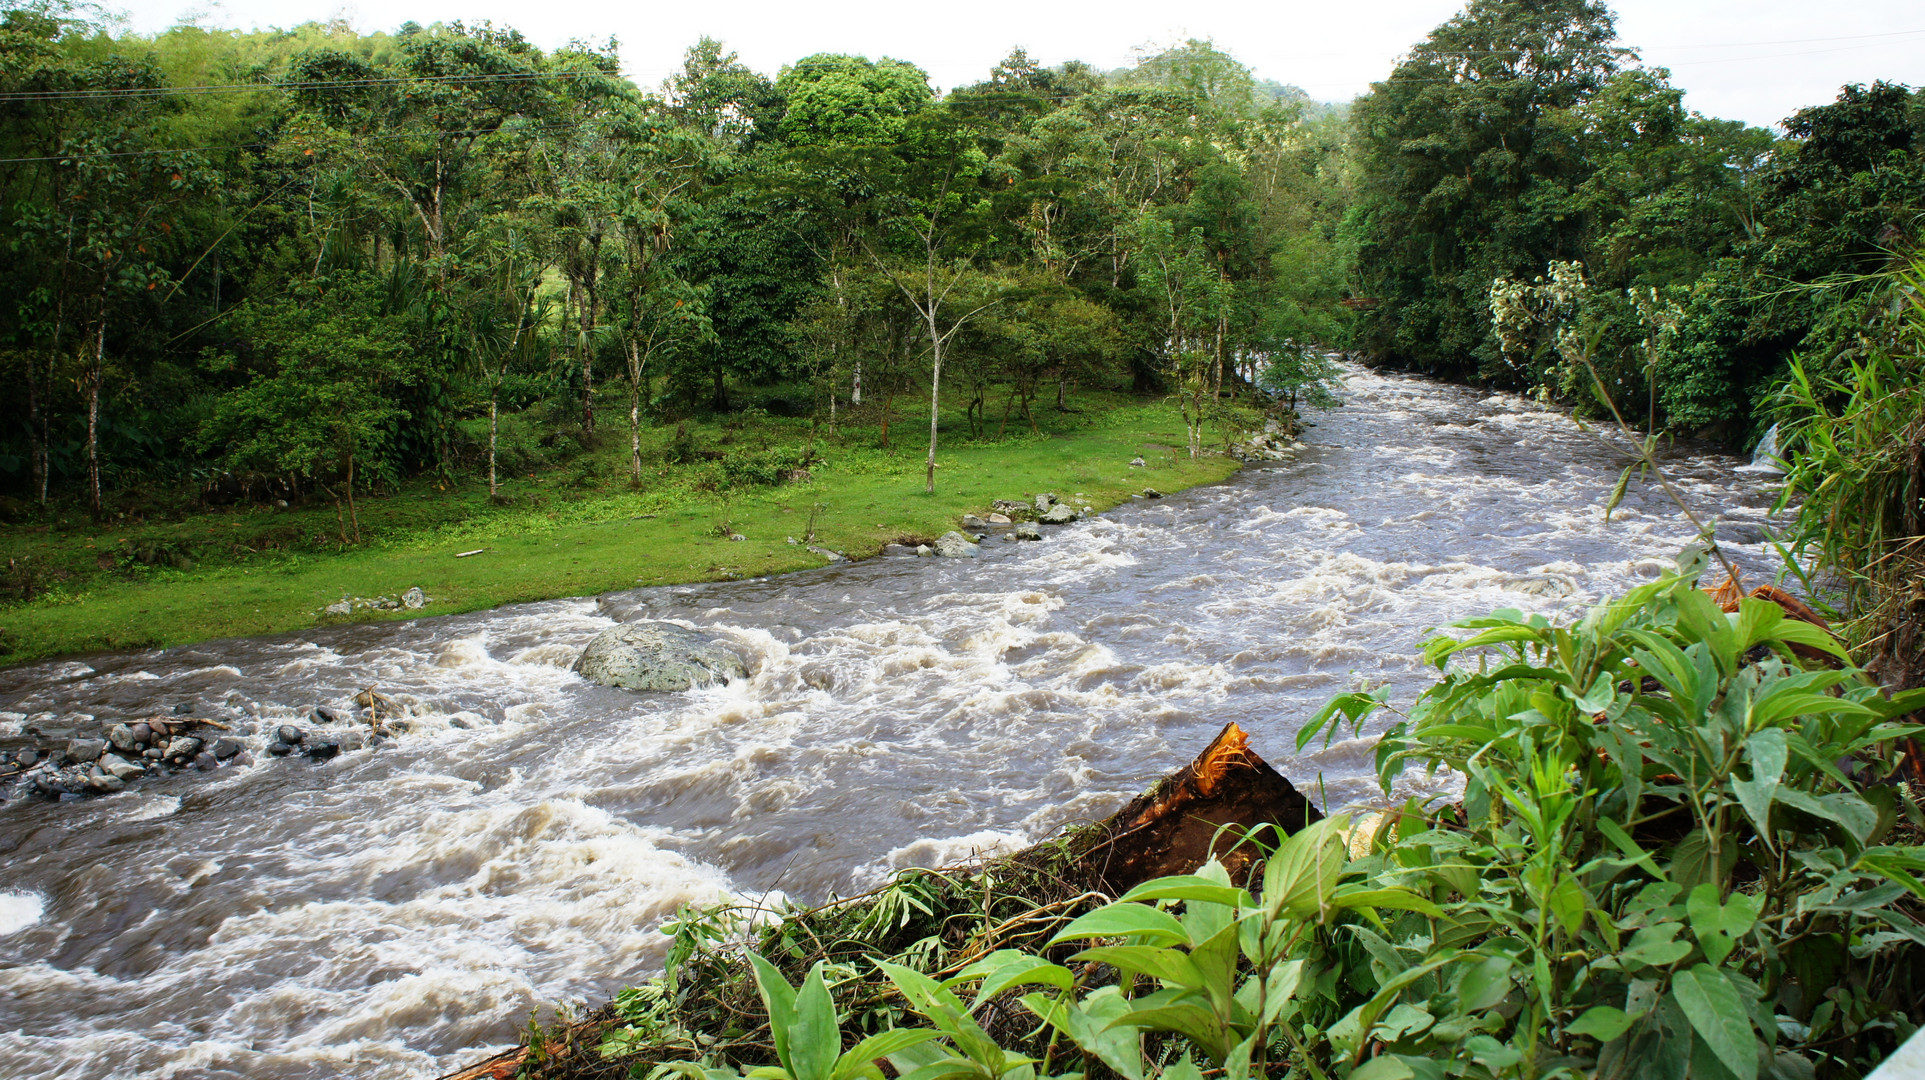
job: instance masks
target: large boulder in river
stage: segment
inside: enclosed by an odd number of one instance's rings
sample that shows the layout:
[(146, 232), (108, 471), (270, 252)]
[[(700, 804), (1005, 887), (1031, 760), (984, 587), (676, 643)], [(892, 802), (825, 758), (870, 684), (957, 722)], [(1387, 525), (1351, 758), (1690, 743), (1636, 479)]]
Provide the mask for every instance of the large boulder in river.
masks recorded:
[(1058, 503), (1053, 505), (1039, 517), (1039, 521), (1046, 524), (1059, 525), (1074, 522), (1080, 516), (1072, 508), (1065, 504)]
[(748, 668), (741, 658), (727, 647), (679, 625), (655, 620), (618, 625), (599, 634), (586, 648), (573, 669), (587, 680), (603, 685), (650, 691), (678, 691), (749, 676)]
[(976, 543), (960, 532), (950, 531), (941, 536), (935, 543), (934, 547), (937, 554), (947, 558), (968, 558), (976, 556), (980, 553)]

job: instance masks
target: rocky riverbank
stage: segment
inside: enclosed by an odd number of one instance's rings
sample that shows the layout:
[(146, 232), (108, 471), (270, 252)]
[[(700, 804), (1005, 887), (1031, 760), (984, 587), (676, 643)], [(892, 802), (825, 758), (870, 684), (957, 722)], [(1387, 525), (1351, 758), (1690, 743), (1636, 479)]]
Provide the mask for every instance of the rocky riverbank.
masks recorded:
[(273, 758), (300, 757), (323, 762), (345, 752), (376, 747), (411, 729), (406, 707), (370, 688), (355, 697), (351, 709), (317, 704), (301, 722), (272, 722), (224, 708), (220, 719), (201, 714), (194, 704), (182, 704), (165, 714), (113, 717), (73, 714), (0, 713), (0, 804), (19, 797), (70, 800), (113, 793), (184, 774), (207, 773), (257, 764), (259, 753)]
[[(111, 794), (169, 777), (254, 765), (258, 756), (326, 761), (343, 753), (376, 748), (410, 729), (406, 707), (369, 687), (354, 698), (351, 708), (315, 704), (304, 722), (268, 721), (227, 710), (223, 716), (201, 715), (195, 704), (183, 703), (167, 714), (101, 718), (86, 714), (0, 714), (0, 802), (25, 796), (64, 800)], [(639, 691), (676, 692), (749, 677), (748, 664), (727, 645), (670, 622), (648, 621), (614, 626), (590, 641), (572, 668), (588, 682)], [(1081, 491), (1066, 500), (1050, 491), (1027, 500), (997, 499), (987, 514), (961, 514), (961, 529), (948, 531), (930, 543), (884, 545), (881, 556), (975, 558), (982, 544), (996, 537), (1007, 543), (1043, 541), (1043, 526), (1060, 529), (1095, 512)], [(409, 588), (399, 600), (346, 598), (336, 606), (423, 609), (430, 601), (419, 588)], [(1147, 488), (1135, 498), (1162, 498), (1161, 492)], [(847, 558), (838, 552), (824, 551), (838, 561)]]

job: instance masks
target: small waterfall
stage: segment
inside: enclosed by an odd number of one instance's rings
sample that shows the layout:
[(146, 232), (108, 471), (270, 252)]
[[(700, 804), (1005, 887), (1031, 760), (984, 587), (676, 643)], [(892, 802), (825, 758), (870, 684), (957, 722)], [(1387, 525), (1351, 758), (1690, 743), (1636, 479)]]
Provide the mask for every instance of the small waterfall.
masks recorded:
[(1775, 422), (1766, 431), (1756, 446), (1753, 457), (1750, 463), (1739, 468), (1739, 472), (1782, 475), (1784, 471), (1780, 463), (1779, 426)]

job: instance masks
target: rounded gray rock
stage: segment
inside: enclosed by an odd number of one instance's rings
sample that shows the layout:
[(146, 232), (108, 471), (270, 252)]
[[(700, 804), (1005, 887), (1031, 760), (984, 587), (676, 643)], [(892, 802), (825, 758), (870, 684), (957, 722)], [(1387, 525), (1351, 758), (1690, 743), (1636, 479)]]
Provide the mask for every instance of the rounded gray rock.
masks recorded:
[(747, 665), (728, 647), (682, 626), (668, 622), (646, 621), (619, 625), (602, 632), (586, 648), (573, 669), (585, 679), (602, 685), (649, 691), (678, 691), (749, 676)]
[(192, 736), (177, 736), (169, 742), (163, 754), (165, 758), (178, 760), (192, 758), (199, 752), (202, 745), (202, 740)]
[(976, 543), (958, 531), (951, 531), (942, 535), (935, 543), (934, 548), (937, 554), (946, 558), (975, 558), (979, 553)]

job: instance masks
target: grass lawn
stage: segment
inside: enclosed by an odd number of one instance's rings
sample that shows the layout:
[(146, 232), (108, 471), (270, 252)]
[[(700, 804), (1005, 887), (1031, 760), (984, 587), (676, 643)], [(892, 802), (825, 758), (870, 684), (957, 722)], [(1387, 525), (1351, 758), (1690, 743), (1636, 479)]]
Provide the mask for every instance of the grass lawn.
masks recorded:
[(413, 613), (374, 611), (326, 617), (321, 609), (345, 596), (396, 596), (417, 585), (433, 600), (421, 614), (437, 615), (649, 585), (735, 579), (812, 567), (826, 561), (801, 544), (813, 518), (816, 544), (857, 558), (873, 555), (888, 541), (931, 539), (1000, 498), (1021, 499), (1046, 491), (1105, 510), (1149, 486), (1166, 491), (1223, 480), (1238, 467), (1226, 456), (1186, 457), (1181, 420), (1173, 403), (1085, 393), (1072, 413), (1038, 410), (1039, 431), (971, 440), (960, 412), (945, 427), (934, 497), (923, 494), (926, 429), (898, 419), (893, 450), (881, 450), (872, 415), (816, 434), (817, 461), (808, 478), (772, 485), (745, 480), (729, 461), (764, 461), (803, 448), (810, 422), (753, 412), (643, 430), (643, 484), (630, 487), (624, 417), (610, 410), (602, 444), (588, 450), (522, 456), (498, 500), (489, 500), (484, 480), (416, 480), (359, 503), (362, 543), (342, 545), (333, 503), (206, 509), (96, 526), (81, 512), (40, 524), (4, 526), (0, 541), (19, 599), (0, 607), (0, 649), (7, 664), (95, 650), (169, 646), (216, 638), (289, 631), (324, 623), (407, 617)]

